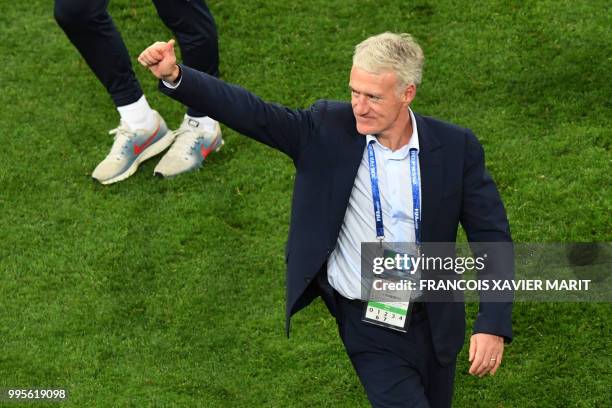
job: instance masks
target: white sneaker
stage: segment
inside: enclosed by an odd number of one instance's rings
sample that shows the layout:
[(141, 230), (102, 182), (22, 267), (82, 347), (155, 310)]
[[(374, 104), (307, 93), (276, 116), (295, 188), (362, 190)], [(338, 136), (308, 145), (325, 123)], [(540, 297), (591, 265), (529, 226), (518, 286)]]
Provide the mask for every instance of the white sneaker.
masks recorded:
[(224, 143), (218, 122), (211, 119), (199, 122), (195, 120), (186, 117), (179, 128), (175, 131), (176, 139), (174, 143), (168, 151), (162, 158), (154, 170), (154, 175), (164, 177), (172, 177), (182, 173), (194, 170), (202, 166), (202, 163), (211, 152), (220, 150)]
[(115, 134), (114, 142), (110, 152), (106, 158), (98, 165), (92, 174), (93, 178), (103, 184), (111, 184), (125, 179), (135, 173), (140, 163), (160, 153), (168, 147), (173, 141), (175, 136), (167, 127), (162, 117), (154, 110), (157, 121), (157, 125), (153, 131), (147, 131), (142, 129), (134, 130), (130, 129), (125, 122), (121, 121), (120, 126), (110, 131), (109, 134)]

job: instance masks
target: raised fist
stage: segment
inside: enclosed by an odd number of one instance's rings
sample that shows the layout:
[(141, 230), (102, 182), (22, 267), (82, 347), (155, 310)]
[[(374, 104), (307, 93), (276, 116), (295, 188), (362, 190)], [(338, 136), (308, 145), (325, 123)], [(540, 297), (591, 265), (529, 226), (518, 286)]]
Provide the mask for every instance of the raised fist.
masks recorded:
[(167, 42), (156, 42), (143, 51), (138, 58), (138, 61), (152, 72), (154, 76), (168, 82), (175, 82), (178, 76), (180, 71), (176, 63), (176, 58), (174, 48), (175, 40), (172, 39)]

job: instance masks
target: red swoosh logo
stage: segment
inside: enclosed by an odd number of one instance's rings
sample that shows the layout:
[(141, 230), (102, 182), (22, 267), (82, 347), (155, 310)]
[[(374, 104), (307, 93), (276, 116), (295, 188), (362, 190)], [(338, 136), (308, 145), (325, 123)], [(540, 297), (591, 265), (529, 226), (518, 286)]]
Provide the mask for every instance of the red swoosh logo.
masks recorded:
[(213, 151), (215, 144), (216, 140), (215, 142), (212, 142), (209, 147), (205, 148), (203, 144), (201, 147), (201, 154), (204, 159)]
[(156, 136), (160, 129), (161, 125), (161, 123), (156, 130), (144, 143), (140, 145), (136, 144), (135, 143), (133, 147), (135, 155), (139, 155), (142, 151), (148, 147)]

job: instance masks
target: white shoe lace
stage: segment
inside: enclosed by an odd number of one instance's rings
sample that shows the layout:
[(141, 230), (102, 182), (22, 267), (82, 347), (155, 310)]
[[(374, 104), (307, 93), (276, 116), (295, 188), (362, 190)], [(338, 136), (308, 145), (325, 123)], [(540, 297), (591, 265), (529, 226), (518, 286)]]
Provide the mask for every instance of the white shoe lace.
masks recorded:
[(132, 132), (125, 122), (121, 121), (120, 126), (116, 128), (109, 131), (109, 135), (114, 135), (114, 142), (108, 157), (114, 157), (119, 161), (126, 153), (126, 148), (128, 143), (134, 135), (134, 132)]
[(170, 149), (171, 152), (180, 155), (186, 155), (185, 158), (189, 156), (196, 146), (196, 142), (199, 137), (195, 131), (187, 127), (182, 126), (175, 131), (176, 138), (173, 144)]

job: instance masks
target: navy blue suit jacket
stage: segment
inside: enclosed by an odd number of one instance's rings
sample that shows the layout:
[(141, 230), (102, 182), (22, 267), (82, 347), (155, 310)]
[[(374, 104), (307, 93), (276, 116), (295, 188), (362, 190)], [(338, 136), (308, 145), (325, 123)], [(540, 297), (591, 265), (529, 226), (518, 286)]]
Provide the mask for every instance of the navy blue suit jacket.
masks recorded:
[[(350, 103), (319, 100), (307, 110), (296, 110), (265, 102), (255, 95), (240, 87), (228, 84), (204, 73), (182, 66), (181, 84), (174, 90), (159, 83), (162, 92), (249, 137), (281, 151), (291, 158), (296, 169), (289, 236), (286, 249), (287, 273), (286, 321), (288, 334), (291, 316), (320, 294), (313, 283), (318, 273), (324, 269), (328, 258), (336, 244), (365, 146), (365, 137), (358, 132)], [(485, 169), (483, 149), (471, 131), (431, 118), (415, 114), (419, 133), (422, 194), (422, 242), (455, 242), (459, 223), (463, 226), (471, 242), (511, 242), (506, 214), (495, 184)], [(453, 362), (465, 341), (465, 308), (463, 303), (451, 302), (426, 304), (437, 358), (444, 364)], [(511, 338), (511, 303), (481, 303), (474, 330)]]

